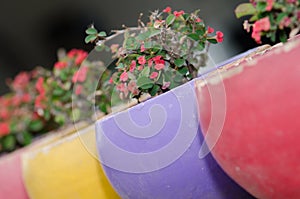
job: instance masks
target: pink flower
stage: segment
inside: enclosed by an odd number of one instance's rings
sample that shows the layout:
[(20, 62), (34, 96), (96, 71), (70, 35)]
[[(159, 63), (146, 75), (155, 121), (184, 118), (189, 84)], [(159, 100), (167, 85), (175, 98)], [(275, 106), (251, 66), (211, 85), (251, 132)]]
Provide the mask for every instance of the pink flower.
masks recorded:
[(158, 72), (152, 72), (150, 76), (150, 79), (154, 79), (158, 76)]
[(298, 11), (297, 14), (298, 21), (300, 21), (300, 11)]
[(78, 71), (75, 72), (72, 78), (72, 82), (74, 83), (79, 82), (84, 82), (86, 79), (87, 74), (88, 70), (88, 67), (84, 66), (85, 67), (81, 67)]
[(142, 65), (144, 65), (146, 62), (145, 56), (140, 56), (138, 59), (138, 63)]
[(4, 136), (9, 134), (10, 132), (10, 128), (8, 124), (3, 122), (0, 122), (0, 136)]
[(66, 68), (67, 64), (66, 62), (60, 61), (61, 62), (56, 62), (54, 66), (54, 68), (59, 70), (62, 69)]
[(21, 104), (22, 100), (22, 96), (18, 95), (14, 95), (12, 98), (12, 105), (15, 106), (19, 106)]
[(140, 48), (140, 51), (143, 52), (145, 51), (145, 48), (143, 43)]
[(125, 90), (125, 86), (124, 83), (121, 83), (117, 85), (116, 88), (118, 91), (123, 92)]
[(162, 11), (165, 13), (170, 13), (171, 11), (171, 7), (167, 6), (169, 7), (167, 7)]
[(119, 45), (120, 44), (112, 44), (110, 48), (112, 53), (116, 53), (118, 51)]
[(120, 80), (124, 82), (126, 82), (128, 79), (128, 75), (126, 71), (124, 71), (120, 76)]
[(267, 11), (271, 11), (273, 6), (274, 0), (267, 0), (266, 12)]
[(155, 68), (157, 70), (161, 70), (166, 66), (163, 64), (159, 64), (161, 63), (157, 64), (156, 63)]
[(30, 102), (31, 98), (30, 94), (28, 93), (24, 93), (26, 94), (23, 94), (22, 98), (22, 102), (25, 103), (26, 103)]
[(143, 65), (141, 65), (138, 67), (138, 71), (144, 70), (142, 69), (144, 68)]
[(261, 37), (260, 33), (261, 32), (253, 31), (251, 35), (251, 36), (257, 43), (261, 43)]
[(264, 31), (268, 31), (269, 30), (271, 25), (270, 24), (269, 17), (265, 17), (257, 21), (253, 24), (253, 31), (258, 32)]
[(288, 3), (295, 3), (297, 1), (295, 0), (287, 0)]
[(136, 83), (135, 81), (131, 80), (128, 84), (128, 90), (133, 93), (137, 88)]
[(82, 89), (83, 89), (82, 85), (77, 85), (75, 90), (75, 94), (78, 95), (80, 95), (82, 93)]
[(20, 89), (24, 89), (24, 87), (26, 87), (29, 82), (30, 78), (30, 75), (29, 74), (25, 72), (22, 72), (17, 75), (12, 83), (14, 89), (16, 90)]
[(170, 82), (164, 82), (162, 88), (164, 90), (168, 88), (169, 88), (170, 84)]
[(217, 31), (216, 34), (216, 38), (217, 42), (221, 43), (222, 41), (223, 43), (223, 38), (224, 34), (220, 31)]
[(113, 84), (113, 79), (114, 78), (110, 77), (109, 82), (111, 84)]
[(131, 60), (133, 61), (131, 62), (129, 71), (132, 72), (133, 72), (136, 67), (136, 61), (135, 60)]
[(43, 84), (44, 82), (44, 78), (43, 77), (39, 77), (35, 85), (36, 90), (40, 93), (38, 94), (40, 94), (44, 95), (45, 93), (45, 89)]
[(202, 21), (198, 16), (195, 20), (195, 22), (200, 23)]
[(180, 11), (175, 11), (172, 13), (176, 16), (174, 17), (179, 17), (183, 15), (184, 13), (184, 11), (182, 10)]
[(37, 96), (35, 100), (35, 108), (38, 108), (45, 109), (46, 105), (45, 107), (44, 100), (45, 102), (46, 98), (44, 94), (41, 94)]
[(284, 27), (288, 27), (291, 23), (292, 22), (290, 18), (288, 17), (286, 17), (282, 20), (281, 21), (279, 25), (280, 29), (283, 29)]
[(212, 27), (208, 26), (207, 31), (208, 35), (209, 34), (214, 32), (214, 29)]
[(0, 119), (5, 120), (9, 118), (9, 112), (5, 109), (1, 110), (0, 111)]
[(67, 55), (69, 58), (73, 58), (77, 55), (78, 51), (77, 49), (74, 49), (70, 50), (67, 54)]
[(153, 63), (153, 61), (154, 60), (150, 59), (148, 61), (148, 66), (151, 67)]

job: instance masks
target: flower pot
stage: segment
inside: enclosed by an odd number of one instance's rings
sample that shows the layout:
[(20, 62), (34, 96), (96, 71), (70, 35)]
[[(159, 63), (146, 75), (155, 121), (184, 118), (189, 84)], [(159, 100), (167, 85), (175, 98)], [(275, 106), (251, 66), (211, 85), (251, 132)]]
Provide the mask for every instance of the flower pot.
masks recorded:
[(282, 46), (274, 48), (264, 55), (260, 55), (250, 63), (231, 68), (227, 71), (220, 73), (224, 81), (214, 82), (215, 76), (207, 77), (207, 83), (199, 82), (197, 91), (201, 125), (204, 135), (208, 137), (208, 129), (212, 126), (210, 123), (211, 119), (221, 113), (218, 110), (212, 111), (211, 107), (222, 102), (221, 100), (210, 98), (210, 91), (219, 89), (224, 86), (226, 95), (226, 117), (222, 131), (220, 135), (210, 130), (210, 136), (217, 139), (216, 146), (213, 138), (206, 143), (212, 150), (213, 155), (221, 166), (234, 180), (257, 198), (300, 198), (299, 153), (300, 153), (299, 136), (300, 125), (298, 121), (298, 116), (300, 112), (299, 100), (300, 100), (299, 88), (300, 70), (299, 58), (300, 52), (300, 39), (295, 39)]
[(43, 138), (36, 141), (28, 147), (24, 148), (6, 156), (0, 157), (0, 181), (2, 182), (0, 188), (0, 198), (6, 198), (9, 194), (9, 198), (15, 199), (40, 198), (119, 198), (110, 185), (105, 176), (98, 161), (87, 151), (81, 140), (83, 139), (90, 140), (90, 143), (95, 143), (95, 135), (94, 126), (87, 126), (87, 124), (76, 125), (80, 130), (74, 128), (74, 126), (55, 133), (48, 135)]
[[(210, 154), (203, 157), (199, 157), (199, 152), (201, 147), (204, 143), (198, 120), (197, 101), (194, 89), (194, 80), (166, 93), (151, 99), (121, 112), (113, 114), (101, 120), (96, 123), (96, 138), (99, 157), (105, 172), (110, 182), (121, 197), (125, 199), (154, 198), (215, 198), (253, 198), (226, 175)], [(244, 60), (246, 56), (263, 49), (259, 48), (240, 55), (235, 57), (229, 61), (230, 65), (234, 61), (238, 63)], [(226, 65), (226, 61), (221, 66)]]

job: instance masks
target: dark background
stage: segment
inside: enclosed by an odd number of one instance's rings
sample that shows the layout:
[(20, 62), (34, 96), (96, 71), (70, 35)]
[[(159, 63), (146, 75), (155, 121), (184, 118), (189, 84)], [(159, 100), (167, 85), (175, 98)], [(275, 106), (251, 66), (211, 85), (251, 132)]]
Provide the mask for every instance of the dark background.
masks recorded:
[(141, 12), (148, 17), (149, 11), (157, 9), (163, 10), (166, 6), (170, 6), (175, 10), (182, 10), (189, 12), (200, 9), (200, 17), (204, 19), (206, 23), (225, 34), (224, 41), (221, 45), (210, 47), (210, 53), (211, 57), (216, 64), (234, 55), (256, 46), (249, 34), (244, 31), (242, 25), (243, 19), (235, 19), (234, 10), (237, 5), (242, 2), (246, 2), (246, 0), (184, 0), (179, 1), (163, 0), (111, 0), (107, 1), (97, 0), (87, 0), (83, 1), (69, 0), (12, 0), (0, 3), (0, 11), (0, 95), (8, 91), (5, 81), (8, 78), (12, 78), (18, 73), (23, 70), (30, 70), (39, 65), (44, 67), (51, 68), (57, 59), (56, 53), (59, 48), (64, 48), (67, 50), (74, 48), (79, 48), (87, 50), (91, 50), (93, 46), (84, 44), (85, 33), (85, 29), (93, 22), (98, 30), (104, 30), (108, 32), (112, 29), (121, 29), (122, 24), (129, 26), (136, 26), (138, 17)]

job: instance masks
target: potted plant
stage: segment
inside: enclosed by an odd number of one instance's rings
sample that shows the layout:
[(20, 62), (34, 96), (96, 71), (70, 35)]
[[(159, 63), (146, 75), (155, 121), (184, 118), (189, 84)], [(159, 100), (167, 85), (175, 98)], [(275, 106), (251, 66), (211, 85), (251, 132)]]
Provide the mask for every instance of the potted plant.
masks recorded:
[[(86, 122), (77, 123), (75, 128), (69, 124), (74, 121), (77, 122), (82, 117), (87, 117), (85, 112), (79, 113), (85, 109), (81, 102), (80, 97), (83, 93), (88, 91), (90, 87), (83, 87), (83, 84), (89, 72), (86, 67), (99, 66), (99, 63), (85, 62), (82, 68), (78, 70), (88, 53), (82, 50), (73, 49), (67, 53), (60, 51), (59, 56), (59, 61), (54, 64), (53, 70), (49, 70), (39, 67), (30, 72), (22, 72), (12, 80), (8, 80), (8, 84), (12, 91), (0, 97), (0, 180), (2, 185), (0, 188), (0, 198), (4, 198), (8, 196), (11, 198), (54, 198), (52, 197), (74, 198), (74, 195), (89, 198), (96, 197), (107, 198), (111, 197), (116, 198), (117, 196), (109, 184), (96, 160), (85, 149), (80, 141), (80, 137), (91, 137), (94, 133), (94, 128), (86, 128), (89, 124)], [(86, 164), (70, 168), (70, 164), (76, 164), (79, 162), (86, 162)], [(60, 185), (70, 184), (70, 189), (67, 189)], [(82, 183), (73, 184), (72, 179)], [(78, 131), (78, 135), (74, 133)], [(88, 184), (89, 188), (85, 188)]]
[[(172, 12), (169, 6), (161, 12), (155, 11), (150, 16), (150, 21), (144, 25), (139, 19), (139, 28), (127, 28), (123, 31), (117, 31), (115, 35), (106, 38), (106, 33), (97, 31), (93, 26), (87, 29), (87, 35), (86, 42), (96, 42), (96, 47), (100, 52), (100, 60), (110, 57), (108, 61), (103, 62), (114, 70), (107, 84), (111, 91), (111, 103), (119, 104), (123, 99), (138, 104), (121, 112), (116, 112), (96, 122), (96, 138), (99, 157), (101, 163), (108, 178), (115, 189), (122, 198), (248, 198), (252, 197), (226, 176), (222, 170), (209, 154), (203, 158), (198, 157), (199, 151), (203, 142), (199, 126), (196, 97), (194, 91), (194, 79), (198, 75), (197, 71), (199, 67), (205, 65), (206, 51), (208, 43), (217, 43), (223, 41), (223, 33), (217, 31), (215, 35), (211, 27), (205, 25), (202, 19), (198, 17), (198, 11), (190, 14), (183, 11), (176, 11)], [(97, 57), (96, 51), (91, 57)]]
[[(207, 142), (214, 156), (223, 169), (238, 183), (257, 198), (300, 198), (299, 188), (300, 184), (297, 172), (299, 163), (298, 156), (300, 150), (298, 142), (298, 132), (300, 128), (297, 121), (297, 114), (299, 114), (299, 76), (299, 63), (298, 59), (300, 52), (299, 37), (294, 37), (283, 44), (274, 47), (252, 59), (252, 61), (220, 73), (224, 81), (215, 81), (215, 76), (206, 77), (207, 83), (198, 82), (198, 99), (201, 125), (204, 135), (216, 138)], [(270, 37), (274, 42), (276, 38), (286, 41), (288, 35), (292, 36), (299, 31), (299, 1), (252, 1), (248, 4), (243, 4), (237, 8), (237, 13), (248, 14), (252, 15), (251, 19), (252, 37), (260, 43), (260, 36)], [(211, 98), (208, 89), (212, 90), (225, 88), (226, 98), (226, 118), (221, 134), (217, 135), (212, 131), (208, 131), (210, 119), (221, 113), (219, 110), (211, 111), (209, 107), (222, 102), (222, 100)], [(245, 27), (250, 28), (247, 22)]]

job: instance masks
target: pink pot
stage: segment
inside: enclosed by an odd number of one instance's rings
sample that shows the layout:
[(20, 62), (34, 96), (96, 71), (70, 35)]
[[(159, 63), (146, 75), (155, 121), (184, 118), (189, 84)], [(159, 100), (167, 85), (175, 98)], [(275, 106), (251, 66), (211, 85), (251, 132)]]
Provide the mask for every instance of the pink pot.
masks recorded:
[[(212, 149), (213, 156), (225, 171), (230, 176), (239, 184), (252, 194), (258, 198), (270, 198), (275, 199), (290, 198), (300, 198), (300, 124), (299, 120), (300, 110), (300, 39), (288, 42), (286, 45), (275, 48), (266, 54), (257, 56), (254, 60), (248, 63), (229, 69), (220, 73), (224, 81), (211, 81), (217, 78), (212, 76), (206, 78), (208, 83), (198, 82), (197, 94), (199, 106), (201, 125), (204, 135), (207, 135), (208, 129), (221, 124), (211, 123), (211, 118), (218, 117), (222, 114), (222, 109), (214, 109), (213, 113), (211, 107), (218, 106), (218, 104), (226, 104), (224, 125), (220, 135), (215, 131), (209, 132), (212, 139), (207, 141), (208, 146)], [(219, 89), (225, 89), (225, 103), (221, 98), (211, 99), (211, 92)], [(216, 145), (213, 144), (216, 139)]]

